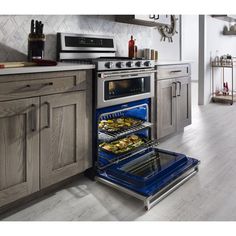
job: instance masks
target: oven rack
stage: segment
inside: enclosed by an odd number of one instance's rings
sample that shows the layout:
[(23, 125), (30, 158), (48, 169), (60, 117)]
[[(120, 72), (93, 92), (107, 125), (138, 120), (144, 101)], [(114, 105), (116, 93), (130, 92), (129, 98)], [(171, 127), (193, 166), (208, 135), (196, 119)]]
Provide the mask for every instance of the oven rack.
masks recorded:
[(147, 128), (150, 128), (153, 124), (149, 122), (143, 122), (141, 125), (129, 128), (125, 129), (127, 130), (111, 132), (107, 131), (103, 132), (101, 129), (98, 134), (98, 138), (100, 142), (110, 142), (115, 140), (126, 136), (135, 132), (140, 131)]
[(146, 151), (147, 150), (156, 146), (159, 144), (157, 140), (149, 140), (149, 141), (138, 147), (133, 150), (130, 151), (124, 154), (117, 155), (115, 154), (111, 156), (107, 157), (103, 155), (100, 154), (105, 152), (102, 151), (101, 149), (98, 154), (98, 158), (104, 159), (108, 163), (103, 166), (98, 166), (100, 170), (101, 169), (102, 170), (114, 164), (118, 164), (119, 162), (129, 158), (133, 157), (133, 156)]

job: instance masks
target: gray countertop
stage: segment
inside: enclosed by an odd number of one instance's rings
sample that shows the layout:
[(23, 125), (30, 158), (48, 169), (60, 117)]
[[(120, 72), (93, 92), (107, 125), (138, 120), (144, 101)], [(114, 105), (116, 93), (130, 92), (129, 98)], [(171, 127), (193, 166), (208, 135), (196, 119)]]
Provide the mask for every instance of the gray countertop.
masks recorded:
[(157, 65), (172, 65), (183, 64), (187, 64), (192, 63), (192, 61), (182, 60), (180, 61), (159, 61), (154, 64)]
[[(66, 63), (58, 63), (58, 65), (56, 66), (40, 66), (26, 67), (12, 68), (0, 69), (0, 76), (3, 75), (19, 74), (36, 73), (51, 72), (64, 71), (81, 70), (94, 69), (95, 67), (95, 65), (91, 64), (86, 64)], [(171, 65), (182, 64), (191, 63), (191, 61), (159, 61), (154, 64), (159, 65)]]
[(91, 64), (85, 64), (67, 63), (58, 63), (58, 65), (56, 66), (40, 66), (26, 67), (12, 68), (0, 69), (0, 75), (22, 74), (33, 73), (53, 72), (62, 71), (82, 70), (93, 69), (95, 68), (95, 66)]

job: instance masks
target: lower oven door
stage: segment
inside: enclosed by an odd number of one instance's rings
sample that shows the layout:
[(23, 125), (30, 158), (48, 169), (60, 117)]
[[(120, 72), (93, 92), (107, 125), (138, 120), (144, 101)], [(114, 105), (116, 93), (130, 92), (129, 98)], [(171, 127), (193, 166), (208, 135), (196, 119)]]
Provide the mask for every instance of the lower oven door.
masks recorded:
[(142, 99), (154, 97), (154, 79), (155, 69), (143, 69), (141, 70), (126, 71), (114, 72), (102, 72), (98, 73), (97, 78), (97, 108), (99, 108), (116, 105), (133, 101), (141, 100)]
[(189, 171), (194, 169), (199, 165), (199, 161), (193, 158), (190, 158), (182, 154), (159, 149), (155, 147), (153, 147), (146, 150), (142, 153), (134, 156), (130, 159), (122, 161), (107, 168), (99, 173), (100, 177), (137, 193), (143, 196), (148, 197), (154, 195), (179, 178)]

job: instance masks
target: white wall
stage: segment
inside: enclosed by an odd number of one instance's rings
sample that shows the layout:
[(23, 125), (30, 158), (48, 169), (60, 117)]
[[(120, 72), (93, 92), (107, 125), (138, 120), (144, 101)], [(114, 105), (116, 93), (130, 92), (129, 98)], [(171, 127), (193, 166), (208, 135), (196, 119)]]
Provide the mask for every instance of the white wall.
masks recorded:
[(192, 80), (198, 80), (198, 52), (199, 44), (198, 46), (199, 38), (199, 16), (197, 15), (182, 15), (182, 45), (182, 60), (187, 60), (191, 61), (192, 76)]
[[(0, 61), (21, 61), (27, 59), (27, 47), (28, 43), (27, 40), (30, 28), (30, 23), (31, 19), (40, 20), (44, 23), (44, 29), (46, 36), (45, 57), (49, 59), (56, 59), (56, 32), (65, 32), (85, 34), (89, 34), (110, 35), (114, 36), (117, 48), (117, 56), (128, 56), (128, 41), (133, 34), (137, 41), (138, 49), (147, 48), (153, 48), (159, 51), (159, 60), (179, 60), (180, 56), (180, 33), (175, 35), (173, 38), (173, 43), (159, 41), (161, 37), (157, 29), (149, 27), (127, 24), (115, 22), (114, 15), (0, 15)], [(179, 32), (179, 25), (177, 28)]]
[[(214, 57), (215, 55), (216, 50), (220, 51), (219, 52), (219, 55), (227, 54), (231, 54), (232, 56), (236, 56), (236, 36), (226, 36), (222, 34), (223, 29), (224, 25), (229, 27), (228, 23), (211, 17), (212, 16), (205, 16), (205, 30), (206, 34), (205, 41), (205, 59), (206, 57), (205, 68), (206, 70), (204, 78), (204, 104), (206, 104), (210, 101), (212, 85), (211, 80), (210, 56)], [(218, 68), (218, 73), (216, 70), (216, 76), (219, 76), (217, 80), (218, 80), (218, 84), (220, 85), (223, 83), (220, 79), (220, 71)], [(230, 73), (226, 73), (226, 79), (229, 83), (230, 81)]]
[(173, 41), (172, 43), (167, 41), (167, 38), (165, 42), (163, 41), (159, 41), (161, 40), (161, 36), (157, 29), (153, 29), (152, 34), (153, 32), (152, 39), (149, 40), (153, 40), (153, 47), (157, 49), (159, 54), (159, 60), (162, 61), (176, 61), (180, 60), (180, 42), (181, 34), (179, 24), (180, 26), (180, 19), (179, 15), (176, 15), (177, 19), (178, 17), (177, 24), (177, 31), (178, 33), (173, 36)]

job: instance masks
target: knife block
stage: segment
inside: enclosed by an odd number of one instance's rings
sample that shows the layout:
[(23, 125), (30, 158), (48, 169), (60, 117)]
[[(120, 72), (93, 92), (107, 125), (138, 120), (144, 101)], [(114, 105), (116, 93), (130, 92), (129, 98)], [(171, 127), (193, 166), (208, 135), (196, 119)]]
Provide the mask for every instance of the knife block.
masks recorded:
[(29, 36), (28, 41), (28, 61), (32, 61), (34, 59), (43, 59), (44, 55), (45, 43), (45, 37), (41, 38), (37, 37), (37, 38)]

